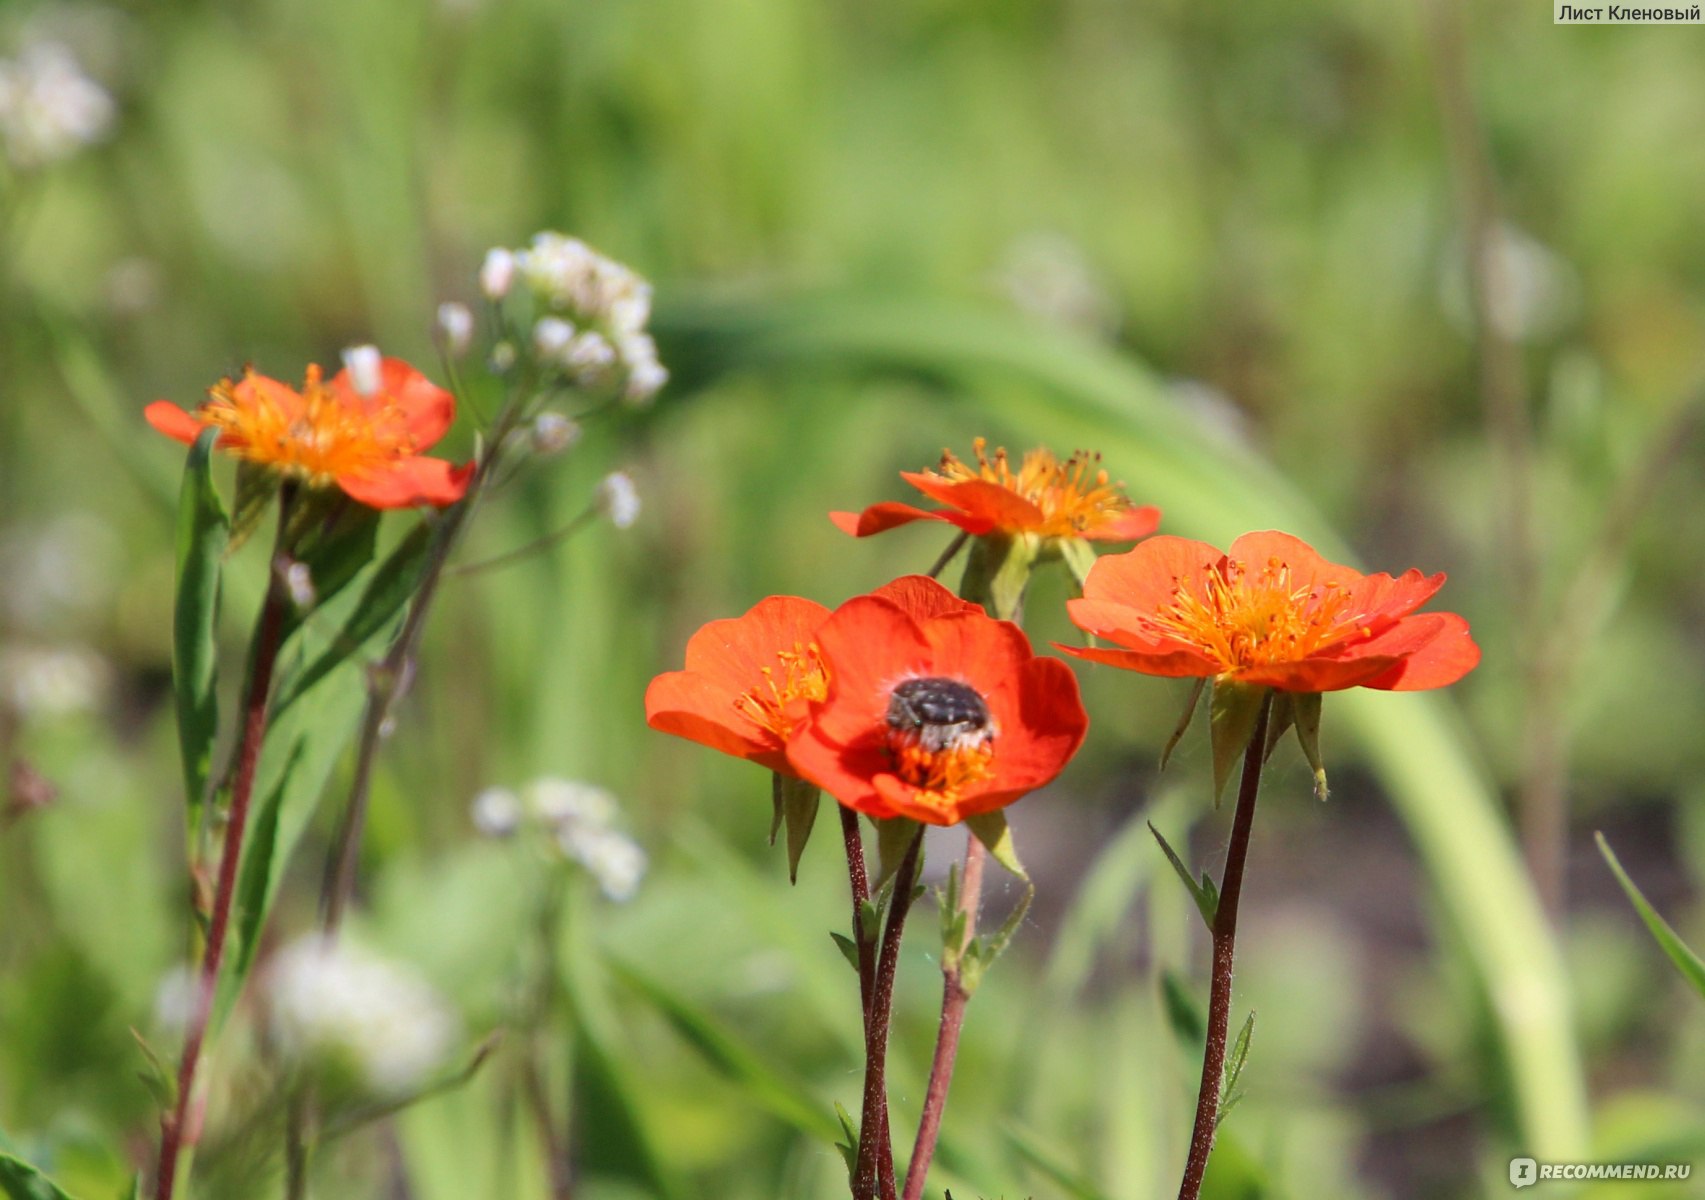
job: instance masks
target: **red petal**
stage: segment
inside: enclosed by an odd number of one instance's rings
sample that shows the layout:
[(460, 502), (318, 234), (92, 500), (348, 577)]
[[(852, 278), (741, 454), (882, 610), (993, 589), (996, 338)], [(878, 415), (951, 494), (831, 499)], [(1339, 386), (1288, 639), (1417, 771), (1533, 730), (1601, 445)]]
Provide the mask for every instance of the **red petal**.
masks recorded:
[(829, 674), (828, 695), (822, 704), (813, 706), (812, 720), (825, 739), (840, 745), (852, 745), (885, 723), (890, 690), (896, 681), (911, 676), (926, 676), (932, 673), (932, 647), (917, 623), (891, 600), (862, 595), (846, 602), (825, 621), (815, 637)]
[(1193, 651), (1185, 649), (1151, 652), (1095, 647), (1076, 647), (1054, 642), (1056, 648), (1075, 657), (1145, 674), (1163, 677), (1210, 677), (1220, 673), (1220, 665)]
[(1358, 656), (1349, 658), (1309, 658), (1293, 662), (1240, 670), (1234, 676), (1239, 682), (1295, 692), (1324, 692), (1364, 686), (1397, 663), (1397, 659), (1387, 656)]
[(404, 360), (386, 357), (381, 360), (380, 390), (376, 394), (364, 396), (358, 393), (347, 368), (339, 371), (327, 385), (341, 403), (374, 414), (391, 405), (403, 433), (407, 433), (415, 450), (425, 450), (438, 442), (449, 429), (455, 417), (455, 402), (452, 394), (438, 386)]
[(1144, 506), (1125, 510), (1114, 519), (1086, 531), (1082, 536), (1087, 540), (1112, 542), (1135, 541), (1151, 535), (1159, 524), (1161, 514), (1158, 508), (1151, 506)]
[(1396, 644), (1402, 638), (1415, 646), (1389, 671), (1369, 681), (1365, 686), (1387, 690), (1426, 690), (1453, 684), (1477, 666), (1482, 654), (1471, 636), (1468, 622), (1454, 613), (1425, 613), (1403, 619), (1385, 638), (1375, 640)]
[(155, 430), (185, 444), (193, 444), (205, 426), (191, 414), (172, 402), (161, 400), (149, 404), (144, 410), (144, 418)]
[(1129, 552), (1098, 557), (1085, 582), (1084, 597), (1089, 600), (1107, 601), (1139, 610), (1144, 613), (1155, 613), (1171, 604), (1179, 583), (1185, 583), (1198, 591), (1205, 576), (1214, 570), (1224, 557), (1219, 550), (1204, 542), (1168, 535), (1147, 538)]
[(1444, 584), (1446, 576), (1442, 573), (1424, 577), (1418, 569), (1411, 569), (1396, 579), (1382, 572), (1367, 576), (1353, 591), (1353, 608), (1369, 618), (1398, 619), (1411, 613), (1434, 595)]
[(288, 385), (272, 378), (250, 371), (231, 388), (231, 399), (240, 408), (251, 409), (271, 406), (288, 418), (294, 418), (303, 411), (302, 395)]
[(786, 748), (788, 763), (794, 773), (822, 788), (846, 807), (876, 818), (888, 818), (899, 814), (878, 792), (876, 780), (894, 777), (887, 774), (889, 764), (878, 737), (870, 734), (848, 746), (825, 738), (818, 725), (806, 725), (795, 731)]
[(648, 686), (645, 699), (647, 724), (654, 729), (691, 740), (732, 756), (756, 761), (770, 769), (790, 773), (781, 741), (773, 732), (746, 717), (736, 705), (739, 695), (705, 676), (687, 670), (659, 675)]
[(996, 528), (1009, 531), (1022, 531), (1035, 528), (1043, 522), (1043, 513), (1039, 507), (1014, 491), (995, 483), (979, 479), (952, 482), (924, 473), (902, 472), (902, 478), (929, 497), (971, 517), (978, 527), (967, 524), (961, 526), (977, 537)]
[(962, 519), (961, 514), (945, 514), (927, 511), (897, 502), (882, 502), (868, 507), (861, 513), (831, 512), (829, 516), (831, 521), (844, 532), (857, 537), (868, 537), (918, 520), (951, 521)]
[(1316, 588), (1329, 584), (1348, 589), (1359, 589), (1365, 578), (1362, 573), (1350, 567), (1330, 562), (1298, 537), (1278, 531), (1261, 531), (1244, 534), (1234, 541), (1227, 553), (1227, 558), (1247, 564), (1251, 570), (1258, 570), (1275, 558), (1289, 567), (1294, 586)]
[(407, 457), (357, 475), (338, 476), (337, 485), (348, 495), (359, 502), (378, 509), (402, 508), (425, 504), (442, 507), (462, 499), (475, 468), (473, 462), (457, 468), (445, 460), (427, 457)]
[[(1017, 712), (1002, 722), (996, 740), (993, 784), (1012, 799), (1047, 784), (1061, 772), (1082, 743), (1088, 725), (1075, 674), (1063, 661), (1051, 658), (1033, 658), (1023, 665), (1017, 689)], [(998, 806), (991, 803), (981, 807), (968, 807), (967, 812), (985, 811)]]
[(983, 612), (980, 606), (964, 600), (932, 578), (919, 575), (907, 575), (878, 588), (871, 594), (892, 601), (916, 621), (920, 622), (949, 613), (965, 611)]
[(812, 600), (791, 596), (770, 596), (760, 601), (740, 617), (709, 621), (691, 636), (685, 650), (685, 669), (709, 678), (736, 696), (763, 684), (763, 668), (776, 668), (778, 654), (809, 646), (830, 610)]

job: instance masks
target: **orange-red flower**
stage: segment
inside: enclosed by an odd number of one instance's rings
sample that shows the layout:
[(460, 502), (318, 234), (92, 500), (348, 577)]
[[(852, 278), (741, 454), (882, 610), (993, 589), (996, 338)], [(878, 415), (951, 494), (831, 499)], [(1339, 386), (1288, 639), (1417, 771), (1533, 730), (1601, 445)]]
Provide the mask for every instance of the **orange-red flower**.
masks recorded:
[(382, 360), (378, 389), (361, 395), (346, 368), (324, 383), (319, 368), (310, 364), (302, 391), (250, 370), (238, 381), (224, 380), (209, 391), (209, 399), (191, 413), (166, 400), (150, 404), (143, 415), (156, 430), (189, 445), (207, 428), (219, 428), (218, 447), (319, 487), (335, 485), (356, 501), (377, 508), (397, 508), (423, 504), (445, 506), (462, 498), (474, 468), (420, 455), (442, 437), (454, 419), (454, 398), (402, 360), (387, 358)]
[(817, 653), (825, 668), (826, 687), (788, 738), (786, 756), (798, 774), (834, 795), (843, 805), (877, 818), (903, 817), (945, 826), (1003, 807), (1056, 777), (1081, 743), (1088, 725), (1073, 672), (1060, 660), (1035, 657), (1024, 633), (1014, 624), (989, 618), (977, 607), (922, 615), (878, 594), (848, 600), (816, 632)]
[[(645, 700), (648, 725), (788, 775), (797, 775), (785, 755), (786, 740), (808, 716), (811, 702), (822, 700), (828, 692), (828, 675), (816, 632), (830, 616), (830, 610), (814, 601), (792, 596), (770, 596), (738, 618), (717, 620), (703, 626), (687, 641), (685, 669), (656, 676), (648, 687)], [(980, 611), (928, 577), (910, 575), (889, 583), (874, 593), (920, 619), (961, 610)]]
[(1160, 521), (1158, 508), (1134, 506), (1098, 463), (1100, 457), (1079, 451), (1062, 462), (1044, 447), (1028, 451), (1015, 472), (1004, 449), (997, 449), (992, 458), (987, 455), (985, 438), (973, 442), (977, 463), (974, 469), (946, 450), (936, 470), (901, 473), (902, 478), (945, 509), (927, 510), (892, 501), (868, 506), (862, 513), (834, 512), (829, 515), (838, 528), (857, 537), (869, 536), (918, 520), (944, 521), (976, 537), (994, 532), (1036, 535), (1043, 539), (1082, 539), (1098, 541), (1133, 541), (1151, 534)]
[(1323, 692), (1361, 686), (1390, 690), (1424, 690), (1452, 684), (1478, 664), (1480, 653), (1463, 618), (1447, 612), (1415, 613), (1446, 581), (1443, 573), (1427, 577), (1413, 569), (1396, 578), (1386, 574), (1367, 575), (1327, 561), (1300, 539), (1278, 532), (1256, 532), (1238, 538), (1226, 554), (1200, 541), (1168, 536), (1150, 538), (1129, 552), (1100, 558), (1089, 573), (1082, 599), (1067, 602), (1074, 623), (1120, 648), (1062, 648), (1077, 656), (1153, 675), (1212, 677), (1295, 692)]

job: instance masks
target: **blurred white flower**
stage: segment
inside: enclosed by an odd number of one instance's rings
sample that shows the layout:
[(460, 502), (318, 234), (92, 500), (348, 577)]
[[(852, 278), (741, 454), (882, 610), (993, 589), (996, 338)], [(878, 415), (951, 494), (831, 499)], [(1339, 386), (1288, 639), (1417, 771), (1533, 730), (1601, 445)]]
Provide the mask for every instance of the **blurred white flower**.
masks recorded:
[(606, 338), (594, 330), (579, 333), (564, 349), (562, 363), (580, 386), (593, 386), (605, 379), (617, 362), (616, 350)]
[(1034, 232), (1018, 238), (1009, 247), (995, 273), (995, 284), (1016, 307), (1033, 317), (1105, 337), (1117, 324), (1117, 308), (1095, 272), (1088, 258), (1073, 240), (1054, 232)]
[(90, 513), (68, 512), (40, 524), (19, 522), (0, 532), (0, 607), (12, 622), (33, 630), (62, 627), (109, 604), (117, 569), (118, 538), (112, 527)]
[(630, 476), (618, 471), (605, 476), (598, 484), (594, 504), (617, 529), (627, 529), (635, 523), (641, 510), (641, 503), (636, 489)]
[(669, 372), (659, 363), (654, 340), (648, 334), (630, 334), (618, 340), (618, 357), (628, 368), (623, 398), (626, 403), (638, 407), (648, 404), (669, 379)]
[(530, 782), (523, 790), (523, 800), (528, 811), (541, 822), (553, 826), (572, 824), (584, 827), (604, 828), (609, 826), (616, 816), (618, 807), (614, 796), (607, 790), (588, 783), (552, 777), (545, 777)]
[[(1499, 226), (1490, 242), (1491, 291), (1488, 297), (1490, 320), (1501, 335), (1514, 341), (1528, 341), (1549, 336), (1573, 319), (1579, 308), (1580, 280), (1572, 264), (1515, 225), (1505, 224)], [(1461, 238), (1448, 249), (1449, 257), (1441, 279), (1441, 301), (1448, 317), (1462, 330), (1471, 333), (1474, 319)]]
[(571, 448), (579, 441), (582, 431), (578, 423), (563, 414), (548, 411), (539, 414), (534, 420), (531, 427), (531, 440), (534, 451), (541, 455), (554, 455)]
[(359, 396), (370, 396), (377, 394), (382, 389), (382, 355), (375, 345), (363, 344), (346, 348), (343, 352), (342, 357), (351, 382)]
[(0, 60), (0, 139), (13, 166), (26, 170), (61, 160), (104, 137), (113, 119), (116, 105), (106, 90), (84, 73), (66, 46), (55, 41), (42, 41), (27, 45), (15, 59)]
[(410, 970), (315, 934), (291, 944), (273, 959), (264, 975), (269, 1032), (282, 1057), (305, 1067), (336, 1075), (349, 1074), (358, 1085), (378, 1095), (402, 1095), (422, 1085), (443, 1064), (459, 1034), (458, 1023), (437, 993)]
[(611, 829), (583, 829), (567, 824), (558, 831), (558, 841), (565, 855), (581, 863), (591, 875), (608, 898), (617, 902), (626, 902), (635, 895), (647, 867), (647, 858), (642, 848), (629, 837)]
[(648, 860), (641, 846), (614, 826), (620, 810), (615, 797), (608, 790), (585, 782), (544, 776), (522, 787), (519, 804), (566, 859), (585, 868), (608, 898), (619, 902), (632, 899), (645, 872)]
[(509, 250), (502, 248), (493, 248), (487, 252), (479, 272), (479, 285), (484, 295), (493, 300), (500, 300), (506, 297), (512, 286), (517, 264), (514, 254)]
[(300, 610), (312, 609), (316, 601), (317, 595), (309, 566), (305, 562), (293, 561), (284, 570), (283, 581), (293, 604)]
[(458, 358), (465, 354), (471, 343), (474, 330), (474, 319), (468, 307), (460, 302), (446, 302), (439, 305), (436, 315), (436, 326), (446, 351), (452, 358)]
[(100, 704), (110, 683), (111, 672), (106, 660), (84, 647), (8, 645), (0, 648), (0, 703), (21, 717), (55, 717), (89, 711)]
[(491, 787), (483, 790), (476, 795), (471, 805), (471, 817), (476, 830), (484, 836), (496, 838), (509, 837), (517, 831), (525, 814), (519, 797), (510, 789), (499, 787)]
[(161, 1033), (171, 1036), (181, 1035), (187, 1028), (193, 1014), (199, 988), (199, 977), (189, 966), (181, 964), (167, 971), (156, 986), (153, 1007), (154, 1024)]
[(534, 351), (540, 359), (559, 365), (564, 365), (566, 354), (575, 337), (575, 328), (572, 323), (556, 316), (544, 316), (535, 323), (532, 334)]

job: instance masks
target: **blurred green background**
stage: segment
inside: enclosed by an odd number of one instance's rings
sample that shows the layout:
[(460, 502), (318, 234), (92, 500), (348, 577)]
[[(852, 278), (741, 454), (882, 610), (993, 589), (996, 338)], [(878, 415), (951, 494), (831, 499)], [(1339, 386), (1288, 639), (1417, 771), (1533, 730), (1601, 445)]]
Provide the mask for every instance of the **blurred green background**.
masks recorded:
[[(1279, 752), (1255, 836), (1236, 1004), (1260, 1012), (1244, 1102), (1226, 1124), (1208, 1190), (1213, 1197), (1467, 1197), (1502, 1193), (1511, 1155), (1691, 1162), (1705, 1171), (1705, 1010), (1642, 931), (1589, 840), (1601, 828), (1660, 909), (1699, 944), (1705, 696), (1699, 446), (1682, 441), (1703, 338), (1705, 62), (1695, 29), (1554, 26), (1538, 4), (1028, 0), (498, 2), (164, 2), (0, 7), (0, 56), (57, 39), (117, 100), (109, 136), (61, 162), (6, 176), (0, 320), (0, 738), (15, 807), (50, 783), (58, 799), (0, 825), (0, 1139), (82, 1197), (117, 1196), (151, 1151), (154, 1113), (129, 1027), (155, 1031), (154, 992), (186, 947), (181, 808), (168, 690), (174, 494), (182, 453), (139, 419), (157, 396), (185, 403), (246, 362), (286, 380), (361, 340), (428, 366), (435, 305), (472, 298), (480, 255), (549, 227), (580, 235), (657, 283), (659, 344), (675, 379), (651, 412), (614, 414), (481, 511), (465, 556), (484, 558), (564, 524), (606, 470), (632, 470), (646, 509), (633, 530), (591, 529), (552, 555), (452, 584), (435, 616), (420, 681), (383, 758), (365, 856), (362, 937), (415, 965), (454, 1001), (472, 1040), (508, 1019), (538, 882), (512, 848), (476, 838), (467, 805), (479, 788), (557, 773), (617, 790), (652, 868), (625, 906), (578, 886), (560, 948), (575, 1011), (549, 1049), (572, 1088), (583, 1197), (827, 1198), (845, 1192), (831, 1105), (858, 1099), (857, 988), (825, 932), (846, 920), (833, 838), (818, 838), (790, 889), (758, 771), (644, 729), (641, 694), (699, 624), (781, 591), (833, 602), (930, 563), (946, 538), (921, 527), (853, 544), (823, 514), (907, 495), (897, 475), (972, 441), (1094, 449), (1169, 531), (1216, 540), (1279, 525), (1372, 568), (1449, 571), (1441, 603), (1473, 621), (1486, 662), (1446, 697), (1334, 696), (1325, 707), (1333, 799), (1317, 804), (1294, 749)], [(1095, 727), (1064, 778), (1011, 813), (1041, 902), (973, 1004), (933, 1195), (1121, 1198), (1171, 1194), (1184, 1151), (1198, 1059), (1167, 995), (1204, 1002), (1206, 936), (1142, 826), (1149, 819), (1217, 875), (1228, 815), (1211, 811), (1199, 728), (1162, 778), (1154, 765), (1183, 689), (1102, 669), (1080, 671)], [(510, 1038), (472, 1083), (347, 1140), (319, 1163), (322, 1196), (546, 1196), (537, 1148), (510, 1100), (528, 1040)], [(907, 947), (891, 1071), (903, 1145), (921, 1094), (939, 990), (927, 910)], [(1517, 852), (1516, 796), (1555, 769), (1566, 771), (1565, 904), (1552, 939)], [(1480, 365), (1488, 327), (1528, 418), (1516, 477), (1489, 421)], [(272, 922), (280, 941), (308, 927), (333, 805), (322, 806)], [(233, 680), (262, 567), (255, 551), (235, 561), (227, 611)], [(276, 1195), (277, 1171), (235, 1151), (206, 1194)], [(1032, 639), (1066, 638), (1064, 579), (1044, 577), (1027, 607)], [(1514, 547), (1503, 519), (1512, 485), (1531, 497), (1532, 544)], [(1477, 311), (1466, 262), (1478, 239), (1498, 287)], [(1475, 146), (1491, 169), (1496, 217), (1472, 206)], [(246, 1061), (240, 1021), (215, 1071)], [(930, 841), (936, 878), (958, 843)]]

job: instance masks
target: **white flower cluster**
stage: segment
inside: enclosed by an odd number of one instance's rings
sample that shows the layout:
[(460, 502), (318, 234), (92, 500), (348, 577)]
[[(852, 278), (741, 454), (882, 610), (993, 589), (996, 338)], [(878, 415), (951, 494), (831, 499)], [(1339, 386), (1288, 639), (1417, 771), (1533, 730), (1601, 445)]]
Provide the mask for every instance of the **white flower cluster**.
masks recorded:
[(585, 867), (608, 898), (621, 903), (633, 898), (647, 867), (647, 857), (639, 844), (615, 827), (619, 807), (612, 793), (595, 785), (545, 776), (526, 785), (518, 793), (506, 788), (487, 788), (476, 796), (472, 804), (472, 821), (479, 832), (489, 837), (508, 837), (530, 824), (547, 834), (564, 857)]
[(624, 472), (617, 471), (606, 475), (598, 484), (594, 499), (595, 507), (618, 529), (629, 529), (638, 518), (641, 508), (641, 502), (632, 478)]
[(288, 1061), (323, 1071), (348, 1074), (357, 1085), (376, 1095), (401, 1096), (423, 1085), (444, 1062), (459, 1035), (458, 1022), (437, 993), (408, 969), (314, 934), (289, 945), (272, 960), (265, 975), (269, 1032), (281, 1055)]
[(112, 98), (101, 86), (84, 73), (68, 49), (58, 42), (42, 41), (26, 46), (15, 59), (0, 60), (0, 142), (14, 167), (27, 170), (57, 162), (105, 136), (116, 110)]
[(548, 230), (535, 235), (529, 247), (516, 250), (499, 248), (489, 251), (480, 270), (480, 287), (490, 300), (504, 300), (519, 279), (532, 295), (539, 314), (532, 330), (533, 348), (540, 360), (561, 370), (576, 387), (619, 387), (625, 400), (638, 406), (649, 402), (668, 379), (668, 372), (658, 361), (656, 345), (646, 329), (651, 315), (651, 285), (630, 268), (595, 251), (583, 241)]
[(0, 706), (22, 717), (60, 717), (90, 711), (102, 703), (110, 683), (111, 671), (105, 659), (83, 647), (15, 645), (0, 646)]

